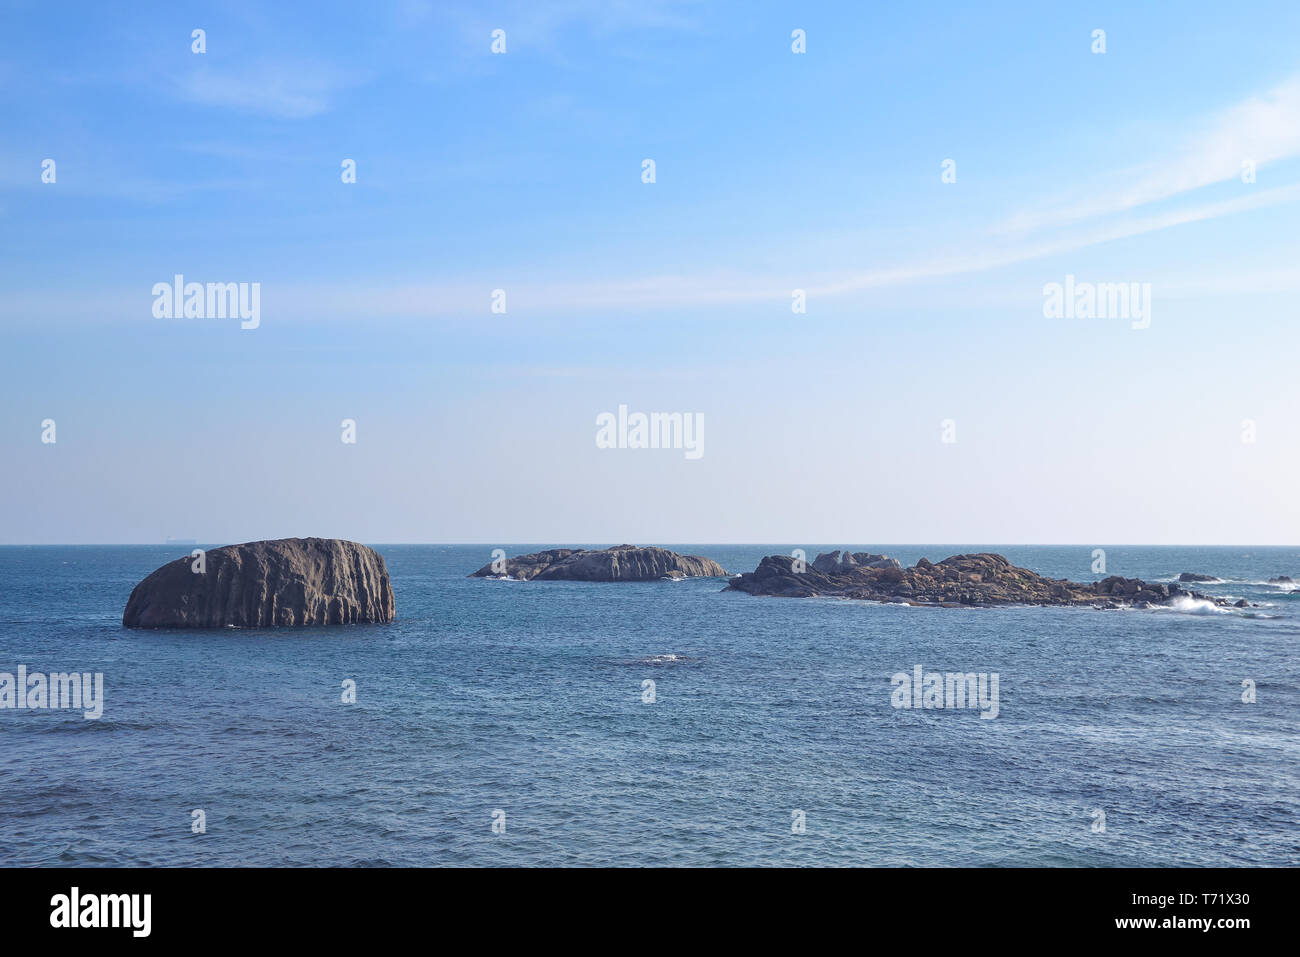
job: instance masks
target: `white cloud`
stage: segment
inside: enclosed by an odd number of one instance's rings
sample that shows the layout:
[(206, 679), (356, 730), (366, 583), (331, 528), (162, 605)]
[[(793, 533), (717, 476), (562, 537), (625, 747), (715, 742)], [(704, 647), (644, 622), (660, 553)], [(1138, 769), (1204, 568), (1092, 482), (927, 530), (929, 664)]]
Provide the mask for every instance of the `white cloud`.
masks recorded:
[(329, 111), (337, 92), (358, 82), (356, 77), (339, 70), (316, 63), (278, 62), (257, 64), (238, 70), (199, 67), (180, 81), (180, 92), (184, 98), (193, 102), (290, 119), (310, 117)]
[(1012, 246), (1001, 250), (982, 250), (967, 256), (919, 265), (861, 273), (855, 276), (848, 276), (810, 291), (820, 295), (837, 295), (871, 287), (989, 270), (1055, 255), (1187, 224), (1300, 200), (1300, 183), (1288, 186), (1255, 191), (1241, 197), (1168, 212), (1130, 219), (1111, 225), (1063, 235), (1056, 239)]
[(1086, 220), (1124, 212), (1240, 177), (1243, 161), (1249, 160), (1261, 166), (1300, 155), (1300, 76), (1292, 77), (1261, 96), (1254, 96), (1208, 119), (1199, 131), (1182, 139), (1172, 153), (1135, 170), (1123, 171), (1109, 178), (1112, 183), (1047, 201), (1020, 212), (995, 228), (1000, 232), (1023, 232), (1075, 224)]
[[(704, 275), (668, 274), (593, 282), (507, 282), (509, 310), (517, 314), (700, 307), (755, 302), (789, 302), (793, 288), (804, 288), (811, 298), (832, 298), (871, 290), (992, 270), (1179, 226), (1300, 200), (1300, 184), (1252, 192), (1246, 196), (1185, 209), (1144, 216), (1048, 240), (974, 252), (939, 260), (820, 277), (813, 281), (793, 276), (752, 275), (720, 272)], [(393, 316), (436, 318), (487, 316), (490, 289), (501, 282), (472, 285), (459, 281), (452, 283), (395, 284), (381, 287), (340, 285), (297, 285), (263, 293), (269, 308), (274, 296), (283, 295), (282, 312), (304, 317)], [(1300, 274), (1297, 270), (1289, 289), (1300, 287)]]

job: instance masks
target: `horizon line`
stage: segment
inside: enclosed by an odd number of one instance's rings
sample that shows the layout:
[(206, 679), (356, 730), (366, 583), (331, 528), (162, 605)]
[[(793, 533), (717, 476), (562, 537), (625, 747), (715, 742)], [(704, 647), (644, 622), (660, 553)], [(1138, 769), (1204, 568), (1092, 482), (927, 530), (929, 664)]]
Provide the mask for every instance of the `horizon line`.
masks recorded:
[[(918, 547), (975, 545), (998, 547), (1069, 547), (1088, 548), (1111, 547), (1185, 548), (1300, 548), (1300, 544), (1235, 543), (1185, 543), (1111, 542), (1100, 544), (1094, 542), (897, 542), (841, 543), (840, 548), (855, 545)], [(499, 540), (478, 542), (361, 542), (355, 539), (334, 539), (345, 541), (355, 541), (371, 546), (451, 546), (466, 547), (541, 546), (547, 548), (570, 547), (542, 542), (503, 542)], [(111, 547), (178, 547), (164, 542), (42, 542), (38, 543), (0, 543), (0, 548)], [(669, 542), (679, 546), (712, 546), (735, 547), (765, 546), (778, 547), (786, 545), (801, 547), (809, 545), (833, 545), (829, 542), (822, 543), (757, 541), (749, 542)], [(215, 547), (224, 547), (261, 541), (278, 541), (283, 539), (252, 539), (242, 542), (229, 542)], [(286, 536), (290, 538), (333, 538), (330, 536)], [(594, 542), (579, 543), (579, 547), (594, 546)], [(210, 543), (195, 538), (195, 545)], [(660, 547), (651, 545), (635, 547)]]

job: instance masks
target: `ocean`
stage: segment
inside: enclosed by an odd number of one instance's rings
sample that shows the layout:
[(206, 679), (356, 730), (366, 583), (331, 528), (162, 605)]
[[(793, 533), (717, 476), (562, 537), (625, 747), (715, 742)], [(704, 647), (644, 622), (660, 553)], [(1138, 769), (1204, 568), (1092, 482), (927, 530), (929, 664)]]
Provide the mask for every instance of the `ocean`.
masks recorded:
[[(134, 584), (187, 549), (170, 546), (0, 546), (0, 672), (103, 672), (103, 716), (93, 721), (72, 710), (0, 710), (0, 864), (81, 866), (626, 865), (934, 866), (1293, 865), (1300, 863), (1300, 592), (1266, 579), (1300, 575), (1300, 548), (1107, 547), (1107, 573), (1165, 581), (1192, 570), (1225, 580), (1195, 589), (1249, 599), (1261, 608), (1102, 611), (1072, 608), (942, 609), (723, 593), (721, 579), (612, 584), (466, 579), (501, 546), (512, 555), (568, 542), (535, 546), (375, 545), (391, 571), (398, 612), (394, 624), (293, 630), (125, 631), (119, 619)], [(984, 720), (979, 710), (895, 708), (891, 676), (922, 669), (998, 674), (998, 717)], [(996, 551), (1042, 575), (1092, 581), (1093, 547), (833, 545), (802, 545), (810, 558), (834, 548), (888, 553), (906, 564), (968, 551)], [(656, 545), (713, 558), (734, 574), (796, 546)], [(355, 703), (343, 703), (344, 682), (355, 681)]]

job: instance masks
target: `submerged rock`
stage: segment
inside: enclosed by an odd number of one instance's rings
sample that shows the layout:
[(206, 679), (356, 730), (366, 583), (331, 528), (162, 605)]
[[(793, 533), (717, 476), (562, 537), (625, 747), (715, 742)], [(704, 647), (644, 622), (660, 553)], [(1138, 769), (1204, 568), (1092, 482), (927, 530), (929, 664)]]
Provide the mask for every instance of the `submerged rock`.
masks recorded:
[(123, 615), (123, 626), (135, 628), (201, 628), (324, 625), (392, 621), (395, 616), (395, 601), (385, 561), (376, 551), (357, 543), (333, 539), (295, 538), (232, 545), (206, 551), (200, 560), (187, 556), (160, 567), (134, 587)]
[(948, 607), (1019, 604), (1034, 605), (1085, 605), (1108, 609), (1128, 605), (1140, 607), (1169, 604), (1183, 596), (1224, 604), (1226, 600), (1188, 591), (1175, 584), (1153, 583), (1113, 576), (1094, 583), (1077, 583), (1062, 579), (1050, 579), (1016, 566), (1001, 555), (990, 553), (961, 554), (934, 564), (923, 558), (913, 567), (903, 569), (897, 561), (879, 562), (885, 556), (872, 556), (874, 562), (845, 564), (838, 552), (820, 556), (801, 570), (793, 557), (777, 555), (763, 558), (756, 570), (733, 579), (726, 588), (754, 595), (801, 598), (823, 596)]
[(707, 558), (683, 555), (658, 547), (641, 547), (625, 544), (613, 548), (597, 550), (569, 549), (556, 549), (505, 559), (503, 572), (489, 563), (467, 577), (508, 577), (521, 580), (642, 581), (665, 578), (706, 577), (724, 577), (728, 574), (720, 565)]

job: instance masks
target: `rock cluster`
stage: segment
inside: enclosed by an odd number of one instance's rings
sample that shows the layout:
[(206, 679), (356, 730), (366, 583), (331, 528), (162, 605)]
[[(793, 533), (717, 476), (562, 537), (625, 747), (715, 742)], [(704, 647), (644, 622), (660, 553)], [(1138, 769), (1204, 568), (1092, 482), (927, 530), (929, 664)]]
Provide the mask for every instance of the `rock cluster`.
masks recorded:
[(208, 550), (198, 558), (187, 556), (162, 566), (139, 583), (131, 593), (123, 615), (123, 626), (139, 628), (243, 628), (385, 622), (395, 618), (395, 601), (385, 561), (376, 551), (357, 543), (333, 539), (299, 538), (247, 543)]
[(707, 558), (683, 555), (658, 547), (641, 547), (625, 544), (613, 548), (597, 550), (571, 549), (554, 549), (506, 559), (501, 563), (485, 565), (467, 577), (507, 577), (520, 580), (571, 580), (597, 582), (658, 580), (664, 578), (707, 577), (725, 577), (727, 573), (720, 565)]
[(954, 555), (934, 564), (923, 558), (908, 569), (886, 556), (869, 556), (870, 562), (859, 561), (857, 552), (847, 564), (838, 552), (821, 555), (809, 565), (786, 555), (764, 557), (755, 571), (734, 578), (726, 588), (754, 595), (785, 597), (813, 597), (822, 596), (939, 606), (1038, 605), (1088, 605), (1108, 607), (1168, 604), (1181, 597), (1201, 599), (1224, 605), (1225, 600), (1188, 591), (1175, 584), (1152, 583), (1112, 576), (1094, 583), (1077, 583), (1062, 579), (1050, 579), (1016, 566), (1000, 554), (984, 553)]

